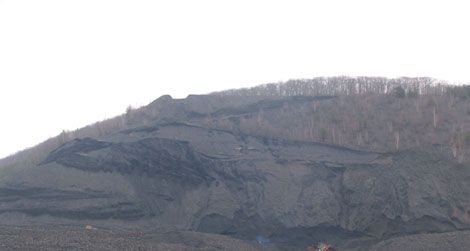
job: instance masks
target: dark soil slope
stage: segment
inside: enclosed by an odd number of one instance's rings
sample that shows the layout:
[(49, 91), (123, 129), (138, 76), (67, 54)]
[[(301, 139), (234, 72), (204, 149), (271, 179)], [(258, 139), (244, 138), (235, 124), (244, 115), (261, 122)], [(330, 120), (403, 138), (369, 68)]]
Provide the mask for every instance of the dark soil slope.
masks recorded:
[[(232, 249), (233, 244), (268, 250), (305, 250), (309, 245), (325, 242), (345, 250), (400, 250), (408, 242), (413, 242), (412, 250), (427, 249), (434, 236), (439, 244), (431, 244), (444, 249), (465, 244), (466, 230), (470, 229), (470, 168), (463, 157), (465, 151), (450, 144), (438, 144), (449, 135), (450, 122), (444, 119), (431, 130), (436, 132), (434, 139), (417, 142), (409, 138), (412, 133), (399, 131), (408, 123), (397, 124), (372, 119), (368, 125), (361, 126), (352, 113), (339, 118), (329, 117), (329, 109), (351, 106), (357, 108), (358, 97), (339, 98), (331, 95), (315, 96), (228, 96), (224, 95), (192, 96), (179, 101), (165, 96), (147, 106), (110, 120), (68, 133), (0, 162), (0, 241), (6, 248), (35, 249), (79, 247), (69, 236), (60, 237), (56, 244), (48, 241), (15, 246), (19, 236), (31, 236), (37, 240), (56, 235), (54, 228), (65, 227), (81, 238), (77, 243), (87, 238), (93, 244), (84, 250), (97, 249), (112, 250), (119, 246), (127, 249), (196, 250)], [(421, 104), (408, 99), (384, 96), (384, 102), (390, 102), (391, 111), (383, 104), (384, 114), (401, 114), (399, 109), (408, 103)], [(123, 243), (122, 233), (139, 231), (152, 238), (129, 239), (129, 244)], [(98, 232), (93, 236), (81, 232), (87, 223), (110, 232)], [(454, 139), (460, 142), (463, 130), (456, 126)], [(392, 135), (391, 139), (379, 138), (384, 130)], [(379, 102), (379, 98), (374, 96), (368, 101)], [(465, 105), (467, 101), (459, 100), (456, 105)], [(180, 235), (167, 233), (185, 233), (186, 239)], [(349, 135), (349, 130), (355, 131), (356, 136)], [(99, 243), (100, 238), (111, 241), (107, 242)], [(410, 122), (411, 126), (425, 123)], [(467, 118), (460, 120), (465, 126)], [(383, 146), (375, 149), (374, 144)], [(453, 114), (460, 114), (455, 108)]]
[(327, 242), (346, 247), (399, 235), (427, 232), (446, 232), (469, 228), (469, 170), (455, 162), (438, 147), (409, 150), (391, 154), (359, 151), (330, 145), (264, 138), (205, 128), (179, 123), (173, 123), (120, 132), (99, 140), (90, 139), (74, 140), (53, 151), (41, 165), (3, 176), (0, 194), (1, 203), (0, 210), (7, 223), (54, 223), (80, 224), (85, 221), (98, 225), (181, 231), (187, 230), (226, 235), (254, 242), (259, 235), (280, 247), (301, 249), (318, 242)]

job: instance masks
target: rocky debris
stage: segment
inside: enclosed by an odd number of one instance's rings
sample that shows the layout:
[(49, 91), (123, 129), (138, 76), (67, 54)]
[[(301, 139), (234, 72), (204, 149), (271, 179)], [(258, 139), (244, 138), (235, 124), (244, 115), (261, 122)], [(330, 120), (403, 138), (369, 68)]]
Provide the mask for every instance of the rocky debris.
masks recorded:
[(86, 225), (85, 228), (87, 230), (97, 230), (97, 228), (96, 228), (91, 225)]
[(464, 251), (469, 250), (470, 244), (470, 231), (456, 231), (454, 232), (442, 233), (420, 234), (411, 235), (400, 237), (392, 238), (381, 242), (371, 247), (370, 250), (383, 251), (392, 251), (399, 250), (410, 251), (415, 250), (438, 251), (447, 250), (460, 251)]
[(317, 246), (311, 246), (307, 248), (307, 251), (335, 251), (335, 248), (332, 246), (328, 244), (321, 243)]
[(167, 251), (195, 251), (238, 250), (255, 251), (259, 249), (252, 244), (225, 236), (188, 232), (149, 233), (145, 234), (137, 234), (133, 231), (95, 229), (92, 231), (77, 227), (67, 226), (46, 226), (12, 227), (0, 226), (0, 250), (22, 250), (26, 251), (41, 250), (107, 250), (111, 251), (118, 250), (144, 250)]

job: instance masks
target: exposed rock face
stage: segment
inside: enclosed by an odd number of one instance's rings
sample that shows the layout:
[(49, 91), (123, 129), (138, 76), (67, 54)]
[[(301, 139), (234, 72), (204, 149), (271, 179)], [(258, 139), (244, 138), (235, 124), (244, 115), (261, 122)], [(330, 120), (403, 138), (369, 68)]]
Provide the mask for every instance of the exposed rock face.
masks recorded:
[[(455, 162), (448, 151), (437, 146), (410, 149), (394, 153), (360, 151), (331, 145), (245, 135), (241, 132), (208, 128), (190, 123), (193, 116), (199, 120), (200, 116), (183, 108), (165, 106), (160, 102), (173, 102), (166, 99), (150, 105), (158, 106), (160, 118), (94, 139), (88, 138), (71, 140), (49, 154), (37, 167), (0, 170), (0, 219), (3, 224), (16, 225), (36, 223), (82, 224), (89, 221), (98, 226), (137, 228), (154, 231), (193, 231), (226, 235), (254, 242), (259, 238), (269, 248), (304, 249), (309, 245), (324, 241), (345, 248), (365, 248), (381, 240), (396, 236), (418, 233), (447, 232), (468, 229), (470, 224), (470, 170)], [(212, 109), (199, 102), (193, 107), (202, 113)], [(237, 109), (233, 108), (229, 113), (234, 114)]]

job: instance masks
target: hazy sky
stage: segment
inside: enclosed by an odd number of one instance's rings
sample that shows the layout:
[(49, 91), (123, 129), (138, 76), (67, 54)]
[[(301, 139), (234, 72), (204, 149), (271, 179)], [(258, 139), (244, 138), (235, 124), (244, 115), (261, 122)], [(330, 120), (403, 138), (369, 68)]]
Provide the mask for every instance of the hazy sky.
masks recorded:
[(466, 1), (361, 0), (283, 1), (169, 0), (165, 1), (73, 0), (0, 0), (0, 157), (38, 143), (67, 129), (72, 129), (122, 113), (128, 105), (141, 106), (164, 94), (182, 98), (191, 93), (200, 93), (290, 79), (337, 75), (428, 76), (460, 82), (470, 82), (470, 14)]

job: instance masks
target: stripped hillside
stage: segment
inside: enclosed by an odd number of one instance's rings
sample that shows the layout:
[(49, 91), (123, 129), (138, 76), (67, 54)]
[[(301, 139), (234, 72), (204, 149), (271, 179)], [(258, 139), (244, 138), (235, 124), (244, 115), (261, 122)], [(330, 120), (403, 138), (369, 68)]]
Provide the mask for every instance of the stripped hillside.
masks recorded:
[[(86, 226), (110, 240), (136, 247), (164, 246), (197, 250), (205, 248), (233, 250), (233, 245), (243, 245), (254, 250), (304, 250), (325, 242), (343, 250), (388, 250), (405, 245), (408, 240), (416, 240), (415, 249), (429, 248), (428, 240), (433, 237), (447, 242), (434, 246), (444, 249), (465, 241), (470, 225), (470, 173), (469, 158), (470, 94), (468, 86), (454, 86), (427, 78), (409, 78), (397, 79), (340, 77), (336, 78), (291, 81), (281, 84), (269, 84), (242, 90), (233, 90), (205, 95), (191, 95), (182, 100), (163, 96), (146, 106), (136, 109), (128, 109), (125, 114), (72, 131), (65, 131), (37, 146), (25, 150), (0, 161), (0, 243), (7, 243), (8, 247), (47, 248), (54, 250), (53, 241), (22, 246), (15, 241), (20, 233), (52, 238), (59, 226), (78, 234), (80, 240), (92, 240), (95, 246), (114, 247), (112, 241), (100, 243), (87, 232), (79, 233)], [(59, 236), (55, 248), (70, 245), (70, 237)], [(134, 232), (143, 233), (130, 243), (121, 236)]]
[[(191, 120), (198, 124), (218, 128), (241, 131), (250, 134), (282, 137), (288, 139), (322, 142), (362, 149), (372, 149), (384, 151), (390, 151), (429, 144), (437, 144), (446, 146), (451, 149), (455, 158), (462, 162), (470, 160), (470, 86), (462, 85), (458, 86), (430, 78), (403, 78), (391, 79), (375, 77), (332, 77), (288, 81), (280, 83), (265, 84), (251, 88), (229, 90), (205, 95), (191, 95), (184, 99), (173, 99), (167, 95), (160, 98), (148, 105), (137, 109), (127, 109), (125, 114), (72, 131), (66, 131), (36, 146), (0, 160), (0, 167), (18, 165), (34, 165), (40, 162), (46, 154), (69, 140), (88, 137), (95, 138), (129, 128), (158, 121), (170, 122)], [(282, 101), (290, 98), (298, 101), (293, 103)], [(224, 110), (228, 111), (227, 116), (220, 116)]]

